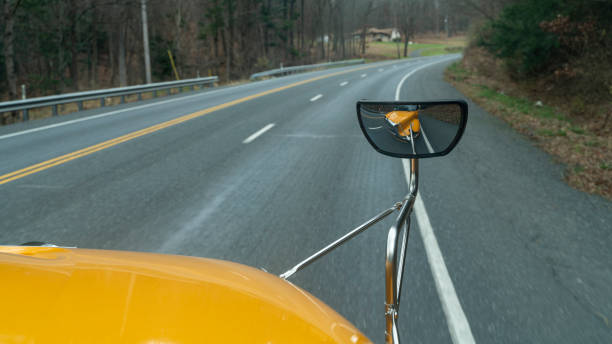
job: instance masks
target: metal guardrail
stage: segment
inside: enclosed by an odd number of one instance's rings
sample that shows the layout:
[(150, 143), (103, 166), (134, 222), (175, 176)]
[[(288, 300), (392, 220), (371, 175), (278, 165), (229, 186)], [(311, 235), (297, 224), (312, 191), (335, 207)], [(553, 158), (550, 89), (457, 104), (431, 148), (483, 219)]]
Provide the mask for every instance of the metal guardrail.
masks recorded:
[(353, 60), (348, 60), (326, 63), (307, 65), (288, 67), (270, 70), (253, 74), (250, 76), (250, 80), (256, 80), (265, 77), (284, 75), (309, 71), (325, 68), (343, 66), (348, 65), (363, 64), (365, 61), (362, 59), (355, 59)]
[(28, 99), (4, 102), (0, 102), (0, 113), (15, 111), (23, 111), (23, 121), (29, 120), (28, 109), (50, 106), (52, 107), (52, 115), (57, 117), (58, 113), (57, 105), (71, 103), (77, 103), (79, 112), (83, 109), (83, 101), (90, 100), (100, 99), (100, 107), (106, 106), (105, 98), (121, 96), (121, 103), (124, 103), (126, 95), (138, 94), (138, 100), (142, 100), (142, 93), (155, 91), (152, 96), (157, 97), (157, 91), (162, 90), (168, 90), (169, 95), (172, 88), (179, 88), (179, 93), (183, 87), (190, 87), (191, 91), (196, 86), (212, 85), (219, 80), (216, 75), (211, 77), (198, 78), (175, 81), (123, 87), (80, 92), (33, 98)]

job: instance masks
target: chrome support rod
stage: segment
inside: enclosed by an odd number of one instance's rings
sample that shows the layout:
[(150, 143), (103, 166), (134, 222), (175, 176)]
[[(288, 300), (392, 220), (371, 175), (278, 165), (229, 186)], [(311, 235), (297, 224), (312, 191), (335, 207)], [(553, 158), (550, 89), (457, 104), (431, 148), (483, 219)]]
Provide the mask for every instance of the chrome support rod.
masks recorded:
[[(400, 211), (395, 224), (389, 230), (387, 239), (387, 243), (385, 267), (385, 315), (386, 321), (385, 342), (389, 344), (399, 344), (399, 331), (397, 327), (396, 321), (399, 309), (404, 265), (406, 249), (409, 235), (410, 223), (410, 216), (418, 191), (418, 159), (410, 159), (410, 170), (409, 193)], [(400, 233), (402, 238), (399, 259), (397, 254), (400, 243)]]
[(382, 212), (374, 217), (325, 247), (306, 259), (302, 261), (289, 270), (283, 273), (279, 276), (280, 278), (287, 279), (297, 272), (301, 270), (316, 260), (322, 257), (347, 241), (374, 225), (395, 211), (401, 209), (404, 202), (398, 202), (392, 207)]
[(410, 228), (410, 215), (408, 215), (405, 222), (402, 238), (402, 244), (400, 253), (396, 285), (397, 285), (396, 302), (397, 302), (396, 309), (399, 312), (403, 275), (403, 271), (405, 263), (405, 253), (408, 241)]

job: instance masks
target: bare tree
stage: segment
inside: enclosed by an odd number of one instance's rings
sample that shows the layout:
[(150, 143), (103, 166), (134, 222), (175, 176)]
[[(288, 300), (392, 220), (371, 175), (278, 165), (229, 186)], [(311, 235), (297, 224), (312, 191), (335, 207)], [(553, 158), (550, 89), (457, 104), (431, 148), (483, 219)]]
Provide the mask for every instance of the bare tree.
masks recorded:
[(415, 21), (416, 9), (416, 0), (397, 0), (394, 12), (396, 16), (396, 21), (399, 29), (401, 33), (404, 44), (403, 54), (404, 58), (408, 56), (408, 45), (414, 34), (415, 29), (414, 25)]
[(373, 5), (373, 0), (368, 0), (364, 9), (362, 13), (362, 19), (361, 46), (361, 56), (365, 55), (366, 51), (366, 39), (368, 24), (367, 26), (368, 17), (372, 9)]
[(15, 38), (14, 34), (15, 14), (20, 4), (21, 0), (4, 0), (3, 7), (4, 29), (3, 41), (6, 77), (7, 77), (9, 92), (9, 98), (14, 100), (17, 96), (17, 76), (15, 72), (14, 40)]
[[(151, 60), (151, 79), (163, 80), (173, 77), (167, 50), (171, 48), (178, 70), (183, 74), (197, 75), (201, 71), (223, 76), (224, 81), (245, 77), (250, 73), (274, 66), (312, 63), (332, 59), (343, 59), (367, 54), (368, 28), (396, 28), (401, 32), (404, 46), (403, 56), (408, 55), (408, 43), (416, 33), (441, 31), (443, 15), (449, 13), (449, 33), (466, 27), (466, 16), (481, 17), (495, 15), (502, 5), (514, 0), (251, 0), (183, 0), (169, 1), (157, 0), (0, 0), (2, 4), (4, 73), (6, 81), (2, 83), (4, 93), (13, 100), (17, 95), (17, 85), (21, 79), (28, 84), (33, 95), (73, 90), (83, 87), (107, 87), (149, 81), (145, 60)], [(147, 8), (150, 58), (146, 59), (142, 13), (144, 1)], [(398, 56), (403, 54), (398, 43)]]

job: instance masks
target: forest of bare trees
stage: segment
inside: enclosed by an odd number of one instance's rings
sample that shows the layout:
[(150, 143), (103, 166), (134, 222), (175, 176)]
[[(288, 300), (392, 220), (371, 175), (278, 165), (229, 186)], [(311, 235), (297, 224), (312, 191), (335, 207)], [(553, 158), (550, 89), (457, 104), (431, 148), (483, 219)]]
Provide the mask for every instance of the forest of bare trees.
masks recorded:
[(503, 1), (492, 2), (469, 0), (174, 0), (2, 0), (2, 47), (0, 75), (3, 99), (14, 99), (20, 96), (19, 85), (26, 84), (30, 96), (89, 89), (146, 83), (145, 62), (143, 44), (142, 5), (146, 2), (152, 81), (170, 80), (175, 77), (170, 61), (170, 55), (174, 59), (178, 76), (182, 79), (217, 74), (223, 82), (246, 78), (251, 73), (284, 65), (304, 64), (363, 56), (366, 51), (365, 31), (370, 27), (399, 29), (404, 43), (404, 55), (408, 40), (417, 32), (451, 34), (466, 30), (473, 16), (487, 16), (491, 6)]

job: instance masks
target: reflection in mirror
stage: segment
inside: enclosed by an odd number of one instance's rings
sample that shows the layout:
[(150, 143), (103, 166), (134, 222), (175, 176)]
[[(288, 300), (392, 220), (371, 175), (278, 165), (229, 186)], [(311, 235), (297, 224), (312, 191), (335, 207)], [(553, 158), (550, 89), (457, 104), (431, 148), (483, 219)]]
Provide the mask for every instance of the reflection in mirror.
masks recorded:
[(461, 103), (457, 102), (427, 103), (392, 103), (360, 102), (359, 115), (363, 130), (373, 145), (380, 151), (387, 154), (404, 157), (421, 157), (432, 154), (446, 154), (458, 135), (465, 123), (462, 119), (463, 113)]

